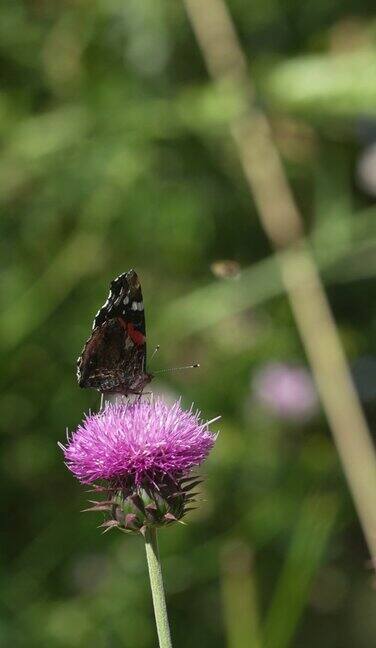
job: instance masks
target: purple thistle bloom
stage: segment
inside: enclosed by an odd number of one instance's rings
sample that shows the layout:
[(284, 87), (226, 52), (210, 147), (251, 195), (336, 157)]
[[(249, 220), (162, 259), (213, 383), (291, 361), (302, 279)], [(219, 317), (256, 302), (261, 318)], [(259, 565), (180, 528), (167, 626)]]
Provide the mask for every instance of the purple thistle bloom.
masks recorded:
[(281, 419), (294, 422), (301, 422), (309, 420), (316, 412), (318, 408), (318, 399), (314, 383), (309, 372), (305, 367), (280, 363), (269, 363), (259, 370), (253, 379), (252, 384), (253, 392), (256, 399), (265, 409), (275, 416)]
[(208, 429), (209, 424), (202, 421), (198, 412), (186, 411), (182, 409), (179, 401), (171, 406), (158, 399), (146, 402), (138, 401), (128, 404), (108, 404), (102, 412), (88, 416), (72, 435), (66, 446), (62, 446), (67, 466), (82, 483), (89, 484), (101, 479), (119, 484), (130, 480), (136, 486), (146, 482), (160, 481), (165, 476), (173, 479), (188, 473), (190, 469), (201, 464), (213, 446), (216, 438)]

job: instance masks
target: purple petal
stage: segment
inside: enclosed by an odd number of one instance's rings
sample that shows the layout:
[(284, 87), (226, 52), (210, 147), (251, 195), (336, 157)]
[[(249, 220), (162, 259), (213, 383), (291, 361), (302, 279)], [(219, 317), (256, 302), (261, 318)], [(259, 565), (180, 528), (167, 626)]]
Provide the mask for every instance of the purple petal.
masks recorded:
[(215, 436), (208, 429), (208, 424), (201, 420), (198, 412), (182, 410), (179, 400), (171, 406), (159, 399), (148, 402), (135, 402), (131, 404), (108, 404), (101, 413), (87, 416), (63, 448), (66, 464), (75, 476), (83, 483), (90, 483), (100, 480), (113, 480), (131, 477), (138, 483), (154, 474), (172, 476), (187, 472), (204, 461), (214, 444)]

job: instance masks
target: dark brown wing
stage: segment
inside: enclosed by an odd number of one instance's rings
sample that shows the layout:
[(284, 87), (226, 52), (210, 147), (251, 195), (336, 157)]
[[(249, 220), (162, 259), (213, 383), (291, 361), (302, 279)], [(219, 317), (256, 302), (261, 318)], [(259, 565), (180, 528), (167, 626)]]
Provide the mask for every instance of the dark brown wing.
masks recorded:
[(78, 361), (77, 378), (80, 386), (95, 388), (102, 392), (117, 392), (125, 394), (132, 392), (140, 393), (144, 385), (150, 380), (150, 376), (145, 372), (146, 354), (145, 317), (141, 288), (137, 274), (131, 269), (128, 273), (124, 273), (111, 282), (110, 292), (107, 301), (98, 312), (94, 320), (92, 335), (86, 343)]

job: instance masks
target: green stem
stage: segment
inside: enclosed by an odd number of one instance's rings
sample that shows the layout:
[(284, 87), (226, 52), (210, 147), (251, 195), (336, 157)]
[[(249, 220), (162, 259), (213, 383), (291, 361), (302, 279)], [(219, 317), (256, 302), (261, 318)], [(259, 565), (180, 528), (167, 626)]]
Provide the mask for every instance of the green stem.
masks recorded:
[(159, 644), (159, 648), (172, 648), (170, 632), (164, 591), (162, 574), (159, 556), (157, 537), (157, 530), (153, 527), (147, 527), (144, 533), (146, 553), (154, 608)]

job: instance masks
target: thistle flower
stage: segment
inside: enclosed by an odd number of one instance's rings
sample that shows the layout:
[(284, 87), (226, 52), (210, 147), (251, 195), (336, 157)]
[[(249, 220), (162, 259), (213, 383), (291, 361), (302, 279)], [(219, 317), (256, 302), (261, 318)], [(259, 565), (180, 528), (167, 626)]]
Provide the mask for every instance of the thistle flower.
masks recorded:
[(66, 446), (62, 446), (67, 466), (82, 484), (94, 484), (94, 490), (108, 494), (104, 501), (94, 501), (91, 510), (107, 511), (111, 517), (102, 525), (106, 529), (117, 527), (126, 531), (143, 532), (147, 526), (162, 526), (181, 519), (195, 498), (192, 489), (201, 481), (189, 475), (190, 471), (202, 463), (214, 445), (215, 437), (208, 429), (209, 424), (201, 420), (198, 412), (182, 410), (179, 400), (171, 406), (159, 399), (148, 401), (137, 401), (130, 404), (109, 404), (99, 413), (87, 416), (70, 438)]
[(275, 416), (283, 420), (298, 422), (308, 421), (318, 409), (318, 399), (314, 383), (310, 374), (304, 366), (273, 362), (262, 367), (252, 380), (252, 390), (254, 396), (261, 406)]

